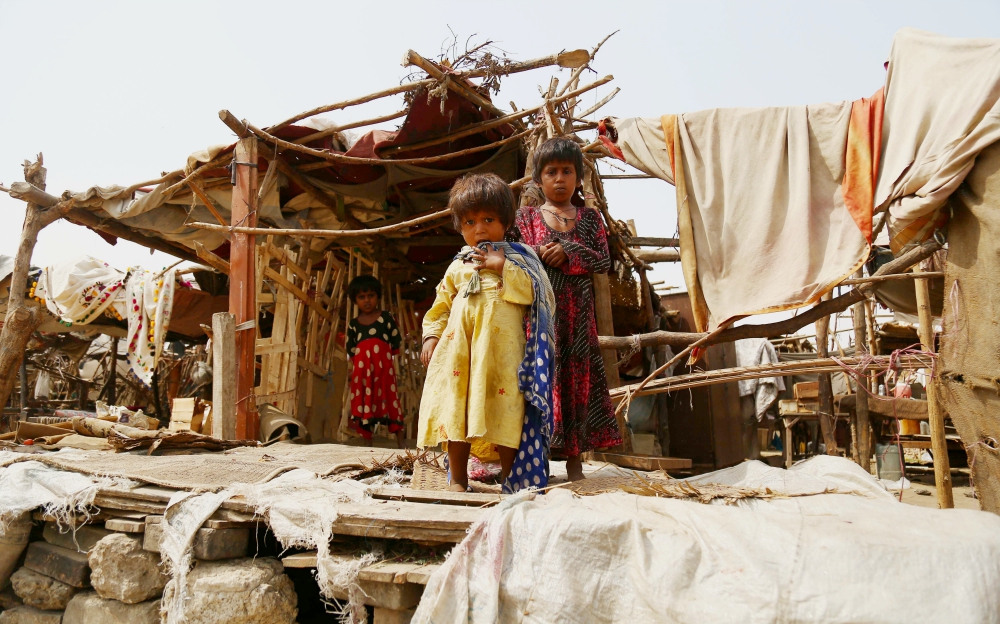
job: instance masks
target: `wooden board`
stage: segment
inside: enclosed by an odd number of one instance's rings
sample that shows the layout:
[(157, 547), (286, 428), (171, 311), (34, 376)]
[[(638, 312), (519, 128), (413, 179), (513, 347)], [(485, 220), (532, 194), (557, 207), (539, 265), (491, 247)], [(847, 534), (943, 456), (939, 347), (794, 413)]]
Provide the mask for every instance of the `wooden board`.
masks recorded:
[(692, 468), (692, 460), (684, 458), (639, 456), (608, 453), (594, 452), (592, 460), (614, 464), (626, 468), (648, 471), (663, 470), (683, 470)]

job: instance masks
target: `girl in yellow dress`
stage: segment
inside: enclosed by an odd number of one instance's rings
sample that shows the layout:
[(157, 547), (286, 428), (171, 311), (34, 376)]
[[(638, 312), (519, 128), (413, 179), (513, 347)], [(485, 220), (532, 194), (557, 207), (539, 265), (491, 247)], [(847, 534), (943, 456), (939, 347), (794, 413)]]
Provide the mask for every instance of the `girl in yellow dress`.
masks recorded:
[[(519, 475), (526, 478), (528, 467), (539, 467), (548, 445), (526, 440), (529, 427), (533, 437), (541, 434), (544, 427), (531, 425), (526, 421), (526, 402), (547, 405), (551, 396), (533, 397), (530, 379), (537, 374), (547, 381), (547, 374), (535, 373), (533, 354), (526, 369), (527, 356), (539, 349), (547, 365), (550, 349), (536, 335), (529, 346), (525, 331), (525, 320), (529, 309), (535, 312), (536, 287), (542, 291), (545, 314), (550, 315), (555, 303), (542, 266), (532, 250), (502, 242), (506, 231), (513, 223), (515, 215), (514, 198), (507, 184), (494, 174), (469, 174), (455, 182), (449, 200), (455, 226), (468, 245), (449, 266), (437, 289), (435, 301), (424, 317), (421, 360), (428, 369), (419, 412), (418, 447), (444, 445), (448, 454), (452, 490), (465, 491), (468, 486), (467, 464), (470, 452), (483, 459), (499, 455), (503, 477), (507, 479), (517, 459)], [(517, 484), (541, 485), (532, 479), (519, 479)]]

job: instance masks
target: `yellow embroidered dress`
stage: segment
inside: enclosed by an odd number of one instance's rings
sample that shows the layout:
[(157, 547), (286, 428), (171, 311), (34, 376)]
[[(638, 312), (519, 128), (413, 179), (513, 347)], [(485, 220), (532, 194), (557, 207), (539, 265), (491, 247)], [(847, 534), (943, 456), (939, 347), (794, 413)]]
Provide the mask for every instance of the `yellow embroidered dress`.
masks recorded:
[(525, 353), (524, 315), (535, 297), (530, 276), (510, 261), (504, 263), (502, 277), (493, 271), (482, 270), (480, 292), (465, 296), (467, 286), (474, 272), (473, 265), (456, 260), (449, 267), (438, 287), (434, 303), (423, 319), (423, 339), (433, 336), (440, 338), (428, 368), (419, 413), (418, 446), (427, 447), (451, 440), (473, 441), (473, 454), (482, 457), (493, 455), (492, 445), (518, 448), (524, 417), (524, 397), (518, 389), (517, 371)]

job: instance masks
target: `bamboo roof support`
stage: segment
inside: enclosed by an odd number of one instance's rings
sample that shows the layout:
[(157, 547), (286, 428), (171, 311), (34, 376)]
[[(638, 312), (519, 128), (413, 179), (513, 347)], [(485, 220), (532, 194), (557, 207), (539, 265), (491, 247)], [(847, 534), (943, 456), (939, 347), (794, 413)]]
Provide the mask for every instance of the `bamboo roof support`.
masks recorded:
[(311, 134), (296, 140), (292, 142), (299, 144), (305, 144), (337, 133), (341, 131), (385, 122), (404, 117), (408, 114), (408, 109), (404, 109), (399, 111), (378, 117), (373, 118), (341, 125)]
[(434, 212), (425, 214), (412, 219), (391, 225), (363, 230), (350, 229), (330, 230), (290, 228), (253, 228), (238, 226), (220, 226), (213, 224), (195, 222), (184, 224), (188, 227), (199, 229), (215, 231), (228, 231), (245, 233), (279, 235), (318, 238), (353, 238), (360, 239), (395, 231), (451, 215), (449, 208)]
[(407, 83), (364, 96), (312, 109), (294, 116), (268, 128), (272, 132), (279, 130), (309, 117), (365, 103), (386, 97), (415, 90), (420, 88), (432, 86), (437, 82), (434, 80), (424, 80)]
[(476, 105), (498, 116), (504, 116), (508, 113), (498, 108), (485, 97), (465, 84), (461, 76), (445, 74), (437, 65), (412, 50), (408, 50), (403, 59), (403, 66), (417, 66), (438, 82), (446, 84), (448, 88), (454, 91)]
[(192, 191), (202, 202), (211, 213), (219, 222), (222, 225), (227, 225), (220, 212), (221, 205), (216, 202), (201, 189), (194, 181), (190, 181), (188, 184)]
[[(508, 75), (556, 65), (565, 68), (577, 68), (584, 67), (590, 62), (592, 55), (585, 50), (579, 48), (578, 50), (566, 51), (540, 58), (511, 64), (506, 69), (503, 75)], [(486, 75), (486, 70), (473, 70), (466, 72), (456, 72), (455, 75), (463, 78), (482, 77)]]
[(620, 88), (616, 87), (613, 91), (589, 108), (575, 116), (582, 121), (586, 121), (582, 118), (584, 118), (600, 109), (609, 102), (620, 92)]
[[(387, 166), (394, 163), (403, 164), (423, 164), (448, 160), (453, 158), (496, 148), (526, 136), (530, 131), (525, 131), (492, 143), (442, 155), (417, 158), (390, 160), (375, 158), (366, 158), (352, 157), (306, 147), (280, 139), (243, 120), (240, 124), (271, 146), (295, 151), (327, 160), (333, 162), (349, 164)], [(220, 111), (220, 116), (225, 122), (227, 118), (234, 118), (230, 111)]]
[[(545, 102), (533, 108), (526, 109), (495, 119), (489, 120), (468, 126), (457, 131), (442, 136), (417, 143), (390, 147), (382, 152), (386, 154), (401, 151), (407, 151), (425, 148), (479, 133), (538, 113), (545, 107)], [(606, 84), (614, 79), (613, 75), (608, 75), (600, 79), (551, 100), (552, 104), (556, 105)]]

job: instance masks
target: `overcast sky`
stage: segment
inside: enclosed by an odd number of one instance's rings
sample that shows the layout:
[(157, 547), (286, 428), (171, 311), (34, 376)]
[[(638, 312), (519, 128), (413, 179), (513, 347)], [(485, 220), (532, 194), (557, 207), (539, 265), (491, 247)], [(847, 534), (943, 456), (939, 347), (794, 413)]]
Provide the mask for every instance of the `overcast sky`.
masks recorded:
[[(718, 107), (788, 105), (854, 99), (872, 94), (884, 83), (883, 65), (896, 30), (907, 25), (957, 37), (1000, 37), (1000, 2), (587, 2), (291, 2), (27, 2), (0, 0), (0, 56), (4, 65), (0, 117), (0, 183), (22, 180), (21, 161), (44, 151), (49, 191), (82, 190), (94, 185), (133, 184), (182, 167), (188, 153), (234, 139), (216, 114), (224, 108), (263, 127), (313, 107), (393, 86), (408, 72), (399, 63), (407, 48), (435, 57), (455, 32), (460, 38), (491, 39), (519, 61), (566, 49), (587, 48), (618, 29), (593, 63), (598, 75), (614, 74), (615, 82), (588, 96), (594, 101), (616, 86), (623, 90), (600, 114), (620, 116), (653, 116)], [(61, 221), (42, 231), (33, 262), (44, 266), (88, 253), (121, 269), (137, 264), (158, 270), (174, 259), (122, 241), (113, 247), (88, 230)], [(674, 236), (676, 219), (673, 187), (656, 180), (607, 181), (609, 204), (615, 218), (635, 218), (641, 236)], [(528, 107), (539, 100), (537, 88), (551, 74), (543, 70), (506, 78), (497, 104)], [(23, 217), (23, 204), (0, 193), (0, 254), (14, 254)], [(400, 109), (398, 96), (329, 115), (342, 124)], [(678, 268), (661, 266), (654, 278), (682, 286)]]

